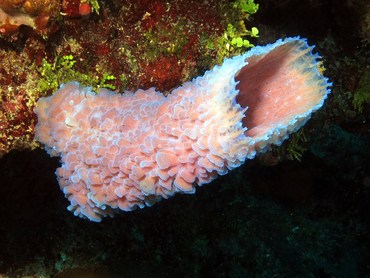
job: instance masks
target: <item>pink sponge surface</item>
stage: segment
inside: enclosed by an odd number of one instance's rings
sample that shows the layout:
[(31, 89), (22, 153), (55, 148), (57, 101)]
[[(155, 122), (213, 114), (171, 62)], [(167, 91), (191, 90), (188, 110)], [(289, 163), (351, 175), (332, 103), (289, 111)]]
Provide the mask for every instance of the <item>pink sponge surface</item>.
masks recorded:
[(200, 185), (208, 183), (217, 177), (240, 165), (260, 152), (266, 151), (272, 144), (279, 144), (307, 121), (311, 114), (321, 106), (329, 91), (327, 81), (319, 72), (315, 54), (303, 39), (291, 38), (263, 47), (257, 47), (243, 55), (228, 59), (221, 65), (176, 89), (167, 98), (153, 88), (120, 94), (101, 89), (97, 95), (87, 87), (82, 87), (76, 82), (64, 84), (54, 95), (39, 100), (35, 110), (39, 120), (36, 130), (36, 139), (45, 144), (49, 155), (61, 157), (61, 166), (56, 172), (60, 186), (71, 204), (68, 209), (78, 216), (97, 221), (120, 210), (130, 211), (138, 207), (149, 206), (162, 199), (170, 197), (177, 192), (194, 193), (196, 184)]

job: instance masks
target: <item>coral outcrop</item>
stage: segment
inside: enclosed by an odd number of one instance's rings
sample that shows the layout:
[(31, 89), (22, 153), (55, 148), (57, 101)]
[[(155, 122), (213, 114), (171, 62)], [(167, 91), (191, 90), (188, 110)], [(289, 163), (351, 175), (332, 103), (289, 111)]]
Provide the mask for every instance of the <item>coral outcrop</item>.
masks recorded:
[(22, 25), (30, 26), (34, 29), (39, 33), (46, 33), (48, 30), (48, 24), (50, 19), (58, 14), (59, 10), (59, 4), (58, 0), (2, 0), (0, 3), (0, 33), (11, 33), (17, 30)]

